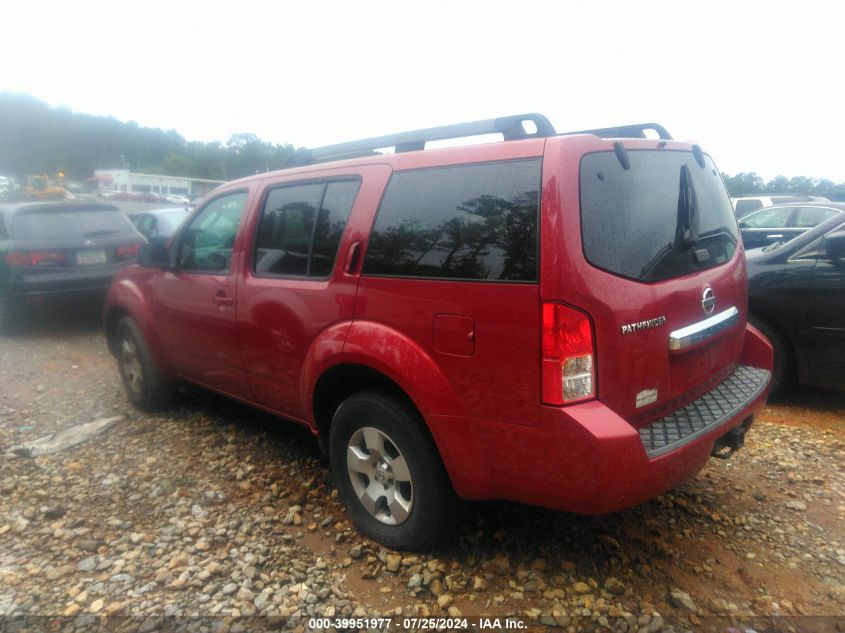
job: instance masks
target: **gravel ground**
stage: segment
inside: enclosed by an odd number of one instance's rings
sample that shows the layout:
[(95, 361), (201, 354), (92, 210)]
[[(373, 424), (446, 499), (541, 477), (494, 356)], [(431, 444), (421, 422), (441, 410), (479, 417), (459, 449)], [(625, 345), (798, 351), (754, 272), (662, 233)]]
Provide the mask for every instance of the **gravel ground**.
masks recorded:
[(725, 630), (728, 621), (769, 630), (845, 630), (845, 395), (804, 389), (766, 410), (750, 433), (745, 449), (728, 461), (712, 460), (697, 477), (657, 500), (611, 516), (587, 518), (507, 503), (467, 503), (466, 514), (449, 543), (426, 555), (398, 554), (360, 536), (347, 518), (315, 443), (304, 430), (199, 390), (189, 390), (174, 409), (156, 416), (139, 413), (127, 403), (93, 311), (66, 310), (34, 321), (20, 335), (0, 341), (0, 450), (91, 419), (122, 414), (123, 419), (108, 432), (68, 451), (36, 458), (0, 457), (0, 616), (138, 616), (151, 631), (158, 616), (274, 616), (261, 622), (303, 631), (309, 616), (439, 615), (518, 616), (530, 627), (555, 626), (566, 630), (671, 631)]

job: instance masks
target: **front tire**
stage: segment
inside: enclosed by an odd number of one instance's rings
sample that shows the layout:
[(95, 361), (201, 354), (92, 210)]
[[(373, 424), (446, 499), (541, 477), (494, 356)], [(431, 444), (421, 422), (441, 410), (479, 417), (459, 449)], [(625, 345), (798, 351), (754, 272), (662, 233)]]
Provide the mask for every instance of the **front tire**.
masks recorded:
[(418, 414), (407, 405), (378, 392), (363, 392), (352, 396), (343, 402), (334, 415), (329, 440), (329, 449), (332, 473), (341, 497), (357, 528), (369, 537), (390, 548), (402, 550), (425, 550), (434, 545), (443, 535), (454, 519), (455, 494), (436, 448)]
[(122, 382), (127, 395), (132, 404), (145, 411), (156, 411), (166, 406), (171, 401), (173, 394), (173, 385), (162, 373), (156, 365), (137, 324), (131, 317), (124, 317), (118, 324), (115, 334), (116, 338), (115, 349)]

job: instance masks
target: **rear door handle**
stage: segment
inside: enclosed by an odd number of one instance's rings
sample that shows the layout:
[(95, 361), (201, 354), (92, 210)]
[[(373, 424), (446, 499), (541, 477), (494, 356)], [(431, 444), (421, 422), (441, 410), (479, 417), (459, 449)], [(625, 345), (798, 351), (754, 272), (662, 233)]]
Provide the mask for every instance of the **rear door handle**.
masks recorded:
[(347, 274), (355, 274), (358, 263), (360, 248), (360, 242), (356, 241), (350, 246), (345, 264), (344, 272)]
[(232, 306), (234, 303), (234, 299), (228, 296), (222, 291), (214, 296), (212, 300), (216, 305), (221, 306)]
[(769, 239), (782, 239), (784, 235), (780, 234), (771, 234), (766, 236), (768, 240)]

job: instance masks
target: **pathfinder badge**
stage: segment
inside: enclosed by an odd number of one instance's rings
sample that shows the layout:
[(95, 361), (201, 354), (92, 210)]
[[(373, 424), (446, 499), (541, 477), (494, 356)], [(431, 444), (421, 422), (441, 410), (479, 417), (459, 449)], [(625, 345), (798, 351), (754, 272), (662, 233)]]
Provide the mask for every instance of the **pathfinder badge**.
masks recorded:
[(664, 325), (666, 321), (666, 316), (659, 316), (654, 318), (642, 321), (621, 325), (621, 334), (625, 335), (644, 330), (659, 327)]

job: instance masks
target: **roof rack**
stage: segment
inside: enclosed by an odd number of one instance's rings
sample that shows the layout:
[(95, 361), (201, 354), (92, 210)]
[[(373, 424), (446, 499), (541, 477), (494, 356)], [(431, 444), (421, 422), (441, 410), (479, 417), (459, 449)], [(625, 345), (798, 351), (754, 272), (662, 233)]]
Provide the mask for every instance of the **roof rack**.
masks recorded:
[[(350, 158), (369, 154), (379, 148), (394, 147), (396, 153), (423, 150), (426, 142), (431, 141), (499, 133), (503, 135), (504, 140), (513, 140), (554, 136), (556, 132), (550, 121), (543, 115), (534, 113), (524, 114), (443, 126), (359, 140), (316, 148), (299, 150), (287, 160), (285, 167), (305, 165), (330, 159)], [(529, 132), (530, 127), (526, 128), (525, 123), (533, 123), (534, 130)]]
[(592, 134), (604, 138), (647, 138), (645, 132), (649, 130), (656, 132), (661, 140), (672, 140), (671, 134), (667, 131), (665, 127), (657, 123), (650, 122), (648, 123), (632, 124), (621, 126), (560, 133), (563, 135), (586, 134)]
[[(379, 148), (394, 147), (395, 153), (424, 150), (426, 142), (499, 133), (505, 141), (550, 137), (558, 134), (548, 118), (539, 113), (528, 113), (405, 132), (309, 149), (305, 148), (296, 151), (285, 163), (286, 168), (307, 165), (320, 162), (371, 155)], [(646, 129), (656, 131), (661, 139), (673, 138), (664, 127), (654, 122), (616, 127), (563, 133), (564, 135), (579, 134), (593, 134), (606, 138), (644, 138)]]

